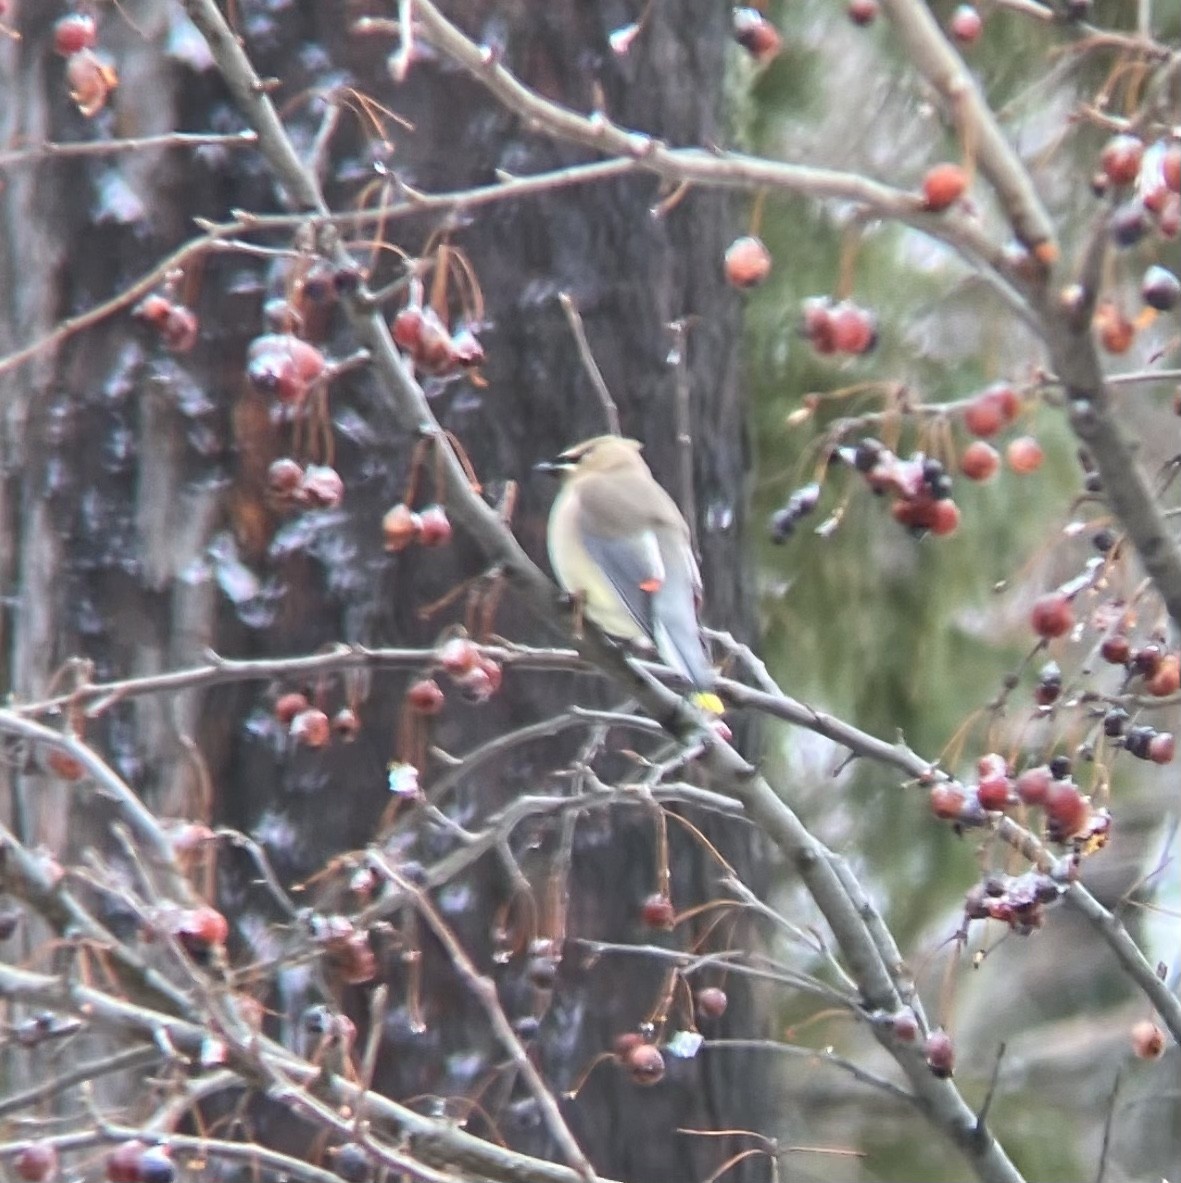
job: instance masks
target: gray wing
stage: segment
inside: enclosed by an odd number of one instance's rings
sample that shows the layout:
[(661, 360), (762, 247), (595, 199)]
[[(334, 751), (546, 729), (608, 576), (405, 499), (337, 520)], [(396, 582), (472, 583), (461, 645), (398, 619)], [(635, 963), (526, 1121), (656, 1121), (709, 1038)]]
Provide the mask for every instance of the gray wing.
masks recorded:
[(588, 532), (583, 526), (580, 536), (584, 546), (593, 563), (604, 575), (644, 634), (655, 643), (654, 590), (663, 585), (665, 575), (656, 538), (650, 530), (635, 534), (610, 536)]

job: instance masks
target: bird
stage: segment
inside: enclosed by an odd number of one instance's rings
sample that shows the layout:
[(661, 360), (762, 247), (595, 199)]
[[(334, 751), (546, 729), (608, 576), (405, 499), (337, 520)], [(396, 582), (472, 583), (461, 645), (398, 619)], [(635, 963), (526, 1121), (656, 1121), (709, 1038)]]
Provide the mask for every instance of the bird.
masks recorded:
[(558, 582), (594, 623), (611, 635), (654, 650), (698, 691), (707, 692), (715, 680), (698, 621), (701, 581), (688, 525), (674, 500), (656, 480), (641, 454), (641, 442), (615, 435), (599, 435), (568, 448), (556, 459), (534, 467), (560, 476), (563, 482), (550, 512), (547, 535), (549, 557)]

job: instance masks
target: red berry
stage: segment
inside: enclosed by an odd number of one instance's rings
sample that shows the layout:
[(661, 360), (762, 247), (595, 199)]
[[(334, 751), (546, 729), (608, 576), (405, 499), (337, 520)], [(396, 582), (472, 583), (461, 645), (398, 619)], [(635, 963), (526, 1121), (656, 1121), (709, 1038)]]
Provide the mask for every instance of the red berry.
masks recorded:
[(1135, 339), (1136, 327), (1112, 301), (1103, 301), (1098, 305), (1093, 318), (1093, 323), (1099, 337), (1100, 343), (1107, 352), (1118, 355), (1127, 352)]
[(48, 749), (43, 761), (47, 769), (63, 780), (74, 781), (81, 779), (85, 772), (84, 764), (72, 754), (57, 748)]
[(706, 1019), (719, 1019), (725, 1012), (728, 1005), (728, 998), (726, 992), (718, 987), (707, 987), (698, 991), (695, 998), (697, 1016)]
[(1090, 803), (1072, 780), (1053, 780), (1048, 787), (1043, 805), (1051, 838), (1056, 841), (1065, 841), (1077, 834), (1084, 828), (1091, 814)]
[(999, 452), (981, 438), (969, 444), (965, 449), (960, 459), (960, 469), (964, 476), (975, 481), (987, 481), (998, 471), (1000, 461)]
[(919, 1026), (913, 1010), (909, 1006), (901, 1008), (893, 1017), (892, 1025), (895, 1036), (902, 1042), (911, 1043), (916, 1039), (919, 1033)]
[(80, 51), (93, 48), (97, 41), (96, 25), (93, 17), (82, 13), (73, 13), (61, 17), (55, 24), (53, 30), (54, 51), (64, 57), (68, 57)]
[(323, 747), (328, 743), (331, 735), (331, 724), (325, 712), (317, 708), (309, 708), (294, 716), (289, 727), (289, 734), (292, 739), (303, 746), (315, 749)]
[(875, 20), (880, 10), (878, 0), (849, 0), (848, 9), (848, 16), (853, 23), (862, 27), (869, 25)]
[(763, 64), (778, 55), (782, 46), (782, 39), (774, 25), (755, 9), (747, 7), (734, 8), (733, 17), (733, 31), (735, 39), (758, 63)]
[(964, 420), (967, 430), (978, 437), (991, 437), (999, 431), (1003, 424), (1003, 416), (999, 404), (985, 393), (975, 397), (964, 409)]
[(874, 346), (876, 339), (876, 326), (874, 317), (867, 311), (846, 300), (832, 310), (830, 318), (831, 333), (833, 346), (838, 351), (856, 355), (864, 353)]
[(306, 696), (299, 692), (289, 692), (282, 695), (276, 700), (273, 710), (276, 720), (285, 726), (289, 726), (293, 719), (302, 712), (307, 710), (310, 704)]
[(655, 1046), (649, 1043), (642, 1042), (632, 1047), (623, 1058), (623, 1064), (634, 1083), (644, 1086), (654, 1085), (662, 1079), (665, 1069), (663, 1056)]
[(803, 327), (804, 334), (818, 353), (826, 355), (834, 353), (836, 349), (833, 333), (832, 305), (827, 297), (812, 297), (804, 302), (803, 311), (804, 322)]
[(415, 713), (426, 716), (436, 715), (442, 710), (445, 703), (444, 693), (435, 680), (430, 678), (424, 678), (413, 683), (408, 689), (406, 695), (407, 703)]
[(418, 539), (423, 546), (430, 547), (442, 546), (450, 542), (453, 531), (445, 508), (438, 504), (433, 504), (423, 509), (419, 515), (420, 523)]
[(1105, 637), (1100, 646), (1100, 655), (1108, 663), (1118, 665), (1127, 665), (1131, 658), (1131, 647), (1128, 638), (1120, 632)]
[(452, 678), (458, 678), (469, 672), (478, 664), (481, 655), (478, 647), (467, 637), (457, 636), (449, 639), (441, 648), (438, 656), (439, 664)]
[(977, 787), (977, 798), (982, 808), (991, 812), (1004, 811), (1012, 802), (1012, 784), (1006, 776), (999, 776), (981, 780)]
[(108, 1157), (106, 1163), (106, 1175), (110, 1183), (140, 1183), (140, 1166), (142, 1158), (147, 1148), (139, 1140), (130, 1140), (117, 1146)]
[(1053, 778), (1047, 765), (1044, 764), (1025, 769), (1016, 779), (1015, 788), (1018, 798), (1028, 806), (1040, 806), (1044, 804), (1048, 790)]
[(945, 1031), (939, 1029), (929, 1033), (924, 1046), (925, 1059), (933, 1075), (943, 1079), (949, 1078), (953, 1075), (955, 1055), (954, 1046), (950, 1037)]
[(941, 782), (932, 787), (929, 794), (929, 806), (936, 817), (945, 820), (958, 820), (962, 814), (966, 801), (965, 793), (959, 785), (948, 782)]
[(1063, 592), (1051, 592), (1043, 595), (1036, 600), (1031, 611), (1031, 627), (1036, 634), (1044, 638), (1060, 637), (1070, 631), (1074, 623), (1073, 610), (1069, 599)]
[(1011, 470), (1022, 475), (1030, 474), (1040, 468), (1044, 460), (1044, 452), (1038, 441), (1033, 436), (1022, 436), (1010, 441), (1006, 449), (1006, 460)]
[(1166, 149), (1162, 159), (1162, 177), (1168, 189), (1175, 193), (1181, 192), (1181, 145), (1173, 144)]
[(1175, 754), (1175, 736), (1169, 732), (1159, 732), (1151, 737), (1148, 743), (1148, 759), (1155, 763), (1163, 765), (1171, 762)]
[(186, 946), (197, 945), (206, 948), (223, 945), (229, 933), (228, 921), (217, 909), (205, 905), (182, 913), (176, 934)]
[(1121, 133), (1112, 137), (1103, 148), (1101, 155), (1101, 167), (1111, 182), (1117, 185), (1128, 185), (1134, 183), (1139, 173), (1144, 151), (1144, 144), (1139, 138), (1131, 134)]
[(983, 27), (983, 21), (977, 9), (969, 4), (962, 4), (955, 9), (952, 15), (949, 26), (952, 36), (963, 44), (970, 44), (974, 42), (980, 37)]
[(643, 922), (647, 927), (664, 931), (670, 931), (675, 926), (675, 911), (671, 900), (665, 893), (653, 893), (644, 900), (641, 906), (641, 915)]
[(931, 513), (930, 529), (932, 534), (939, 536), (945, 536), (954, 532), (958, 527), (960, 520), (960, 512), (954, 501), (949, 498), (942, 498), (933, 502)]
[(16, 1155), (13, 1163), (15, 1170), (19, 1177), (29, 1183), (43, 1183), (47, 1179), (56, 1174), (58, 1166), (58, 1151), (52, 1143), (37, 1141), (29, 1144)]
[(1170, 653), (1165, 655), (1160, 659), (1155, 672), (1146, 680), (1146, 688), (1151, 695), (1159, 697), (1164, 697), (1175, 693), (1181, 686), (1181, 658), (1176, 654)]
[(744, 236), (735, 240), (724, 253), (724, 271), (727, 282), (741, 290), (761, 285), (770, 273), (772, 260), (770, 253), (762, 241), (756, 236)]
[(961, 166), (951, 163), (941, 163), (932, 167), (925, 175), (922, 184), (922, 190), (925, 207), (932, 212), (942, 212), (958, 201), (966, 190), (968, 182), (967, 174)]
[(382, 520), (382, 528), (384, 548), (387, 552), (400, 552), (420, 537), (422, 525), (420, 516), (412, 511), (405, 503), (399, 503), (386, 512)]
[(1133, 1025), (1131, 1032), (1131, 1040), (1134, 1053), (1139, 1059), (1154, 1060), (1160, 1057), (1163, 1053), (1165, 1045), (1165, 1037), (1163, 1031), (1153, 1022), (1149, 1020), (1141, 1020)]
[(423, 308), (418, 305), (411, 305), (398, 312), (391, 326), (391, 331), (394, 342), (406, 352), (413, 353), (419, 348), (423, 327)]

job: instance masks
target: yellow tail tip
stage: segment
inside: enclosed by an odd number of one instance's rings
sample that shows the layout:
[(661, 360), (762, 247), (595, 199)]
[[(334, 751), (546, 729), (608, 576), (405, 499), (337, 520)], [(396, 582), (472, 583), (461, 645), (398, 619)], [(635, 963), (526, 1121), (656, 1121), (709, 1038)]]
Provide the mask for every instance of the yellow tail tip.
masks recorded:
[(697, 692), (691, 697), (694, 704), (707, 713), (720, 716), (726, 711), (723, 701), (717, 694), (710, 692)]

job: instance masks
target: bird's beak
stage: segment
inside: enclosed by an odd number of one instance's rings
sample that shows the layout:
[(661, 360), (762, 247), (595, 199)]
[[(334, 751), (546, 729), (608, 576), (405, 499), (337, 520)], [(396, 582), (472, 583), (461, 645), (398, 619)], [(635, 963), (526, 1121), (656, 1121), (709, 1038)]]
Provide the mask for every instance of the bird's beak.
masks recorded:
[(537, 462), (533, 467), (535, 471), (555, 476), (561, 475), (572, 470), (575, 466), (572, 461), (560, 457), (555, 460)]

